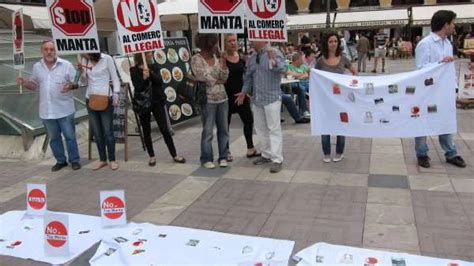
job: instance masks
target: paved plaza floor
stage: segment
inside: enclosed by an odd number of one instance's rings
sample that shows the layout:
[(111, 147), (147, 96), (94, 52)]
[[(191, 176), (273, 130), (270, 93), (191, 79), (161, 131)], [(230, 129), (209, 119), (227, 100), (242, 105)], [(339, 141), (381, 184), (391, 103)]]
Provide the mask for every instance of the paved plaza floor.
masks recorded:
[[(310, 136), (310, 124), (295, 125), (285, 110), (283, 128), (283, 149), (285, 159), (281, 173), (270, 175), (268, 166), (254, 166), (251, 159), (245, 158), (246, 148), (240, 119), (235, 115), (230, 129), (231, 149), (235, 159), (228, 168), (209, 170), (200, 167), (199, 160), (201, 124), (197, 118), (176, 129), (174, 139), (179, 154), (185, 156), (188, 162), (184, 165), (173, 163), (161, 138), (155, 142), (158, 164), (149, 168), (147, 154), (143, 151), (137, 137), (130, 137), (129, 162), (123, 162), (123, 146), (117, 145), (120, 168), (117, 172), (106, 168), (96, 171), (90, 170), (95, 162), (82, 158), (83, 169), (73, 172), (69, 167), (53, 174), (50, 170), (54, 160), (31, 162), (8, 160), (0, 160), (0, 212), (25, 209), (25, 183), (47, 183), (49, 210), (95, 215), (99, 215), (99, 190), (125, 189), (128, 217), (131, 221), (166, 224), (240, 234), (292, 240), (296, 241), (295, 252), (319, 242), (404, 252), (429, 256), (474, 261), (474, 110), (457, 110), (458, 132), (455, 139), (459, 154), (467, 161), (467, 168), (457, 168), (445, 163), (443, 152), (435, 136), (428, 139), (432, 167), (428, 169), (419, 168), (416, 163), (413, 139), (381, 139), (347, 138), (346, 143), (345, 159), (338, 163), (323, 163), (320, 137)], [(387, 71), (393, 74), (415, 68), (413, 60), (389, 60)], [(41, 263), (0, 256), (0, 265), (37, 265)], [(95, 250), (91, 249), (70, 264), (85, 265)], [(81, 155), (86, 158), (86, 146), (81, 146)]]

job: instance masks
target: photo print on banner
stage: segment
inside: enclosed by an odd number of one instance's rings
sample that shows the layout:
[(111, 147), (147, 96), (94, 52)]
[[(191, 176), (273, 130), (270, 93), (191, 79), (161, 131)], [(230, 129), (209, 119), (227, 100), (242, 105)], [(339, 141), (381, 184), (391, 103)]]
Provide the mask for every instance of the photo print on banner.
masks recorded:
[(198, 20), (200, 33), (244, 33), (244, 0), (227, 0), (223, 1), (209, 0), (198, 0), (198, 12), (199, 16)]
[(285, 0), (245, 0), (247, 6), (245, 11), (247, 19), (248, 35), (250, 41), (260, 41), (283, 42), (287, 42), (287, 36), (286, 13)]
[(52, 24), (52, 34), (58, 55), (70, 54), (93, 53), (99, 53), (100, 51), (97, 29), (93, 4), (93, 0), (78, 0), (74, 1), (66, 0), (47, 0), (46, 2)]
[(113, 0), (113, 6), (115, 14), (119, 38), (123, 55), (152, 51), (164, 48), (163, 35), (162, 37), (161, 23), (159, 17), (156, 0)]

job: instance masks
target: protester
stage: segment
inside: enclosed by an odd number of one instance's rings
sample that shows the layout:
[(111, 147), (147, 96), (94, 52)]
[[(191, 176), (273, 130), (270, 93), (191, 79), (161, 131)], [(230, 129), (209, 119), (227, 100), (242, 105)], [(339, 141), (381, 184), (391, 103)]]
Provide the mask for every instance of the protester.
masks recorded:
[[(72, 90), (77, 88), (77, 84), (73, 84), (76, 71), (71, 63), (56, 56), (56, 50), (52, 40), (47, 40), (42, 43), (41, 51), (43, 58), (33, 66), (31, 78), (27, 80), (21, 77), (17, 77), (17, 84), (34, 91), (39, 90), (39, 115), (47, 131), (50, 140), (49, 144), (57, 163), (50, 169), (54, 172), (58, 171), (68, 165), (67, 161), (70, 162), (73, 170), (77, 170), (81, 168), (77, 142), (75, 132), (75, 124), (74, 120), (75, 108)], [(63, 142), (61, 134), (64, 136), (68, 153), (68, 160), (66, 159)]]
[(359, 39), (356, 45), (356, 49), (358, 53), (358, 64), (357, 71), (360, 72), (366, 72), (367, 56), (370, 49), (370, 43), (369, 39), (362, 34), (361, 34)]
[[(455, 31), (455, 21), (456, 15), (454, 12), (446, 10), (439, 10), (432, 16), (431, 23), (431, 28), (432, 32), (418, 43), (416, 47), (416, 66), (420, 69), (440, 62), (449, 63), (454, 61), (452, 45), (447, 37)], [(462, 157), (457, 155), (457, 149), (454, 143), (452, 134), (446, 134), (442, 135), (439, 135), (439, 142), (441, 147), (445, 152), (446, 162), (459, 167), (466, 167), (466, 164)], [(427, 137), (415, 137), (415, 147), (418, 165), (424, 168), (430, 168), (430, 160), (428, 153)], [(453, 76), (455, 76), (455, 68), (454, 63), (451, 63), (451, 69), (454, 73)], [(456, 83), (456, 79), (451, 82)]]
[[(245, 70), (246, 63), (243, 57), (237, 52), (238, 48), (237, 41), (237, 35), (233, 34), (230, 34), (225, 36), (226, 59), (226, 63), (229, 70), (229, 75), (225, 85), (228, 98), (228, 104), (229, 108), (228, 115), (228, 125), (230, 125), (232, 116), (234, 113), (238, 113), (243, 123), (243, 131), (247, 146), (247, 151), (246, 156), (249, 158), (260, 156), (254, 146), (253, 139), (253, 122), (254, 124), (253, 116), (250, 105), (250, 99), (246, 98), (242, 105), (237, 105), (235, 102), (236, 98), (235, 94), (242, 92), (243, 82), (243, 77)], [(227, 159), (229, 161), (233, 161), (233, 157), (229, 149)], [(228, 150), (229, 148), (229, 144), (227, 144)]]
[[(337, 34), (338, 33), (330, 32), (325, 37), (322, 44), (322, 57), (320, 57), (316, 63), (315, 68), (321, 70), (334, 73), (342, 74), (348, 69), (353, 75), (357, 75), (357, 71), (352, 65), (350, 61), (344, 56), (342, 56), (341, 41)], [(324, 155), (323, 161), (327, 163), (331, 162), (331, 139), (330, 135), (322, 135), (322, 147)], [(335, 163), (341, 161), (344, 157), (343, 155), (345, 143), (345, 136), (337, 136), (336, 152), (336, 156), (332, 159)]]
[[(177, 155), (176, 149), (167, 122), (166, 117), (168, 116), (165, 108), (166, 96), (164, 92), (163, 83), (158, 64), (152, 62), (152, 53), (148, 51), (145, 55), (147, 68), (145, 68), (142, 54), (135, 54), (134, 58), (135, 66), (130, 69), (130, 73), (134, 89), (134, 93), (135, 105), (142, 105), (138, 107), (139, 113), (139, 117), (143, 132), (145, 146), (149, 156), (149, 166), (156, 166), (156, 161), (151, 134), (151, 114), (153, 114), (171, 156), (176, 163), (185, 163), (185, 158)], [(150, 104), (150, 106), (145, 106)]]
[(287, 75), (296, 78), (300, 82), (291, 84), (292, 91), (296, 94), (298, 98), (299, 110), (301, 114), (305, 117), (309, 117), (310, 115), (309, 110), (306, 99), (306, 95), (309, 91), (309, 78), (308, 67), (304, 61), (303, 57), (301, 53), (295, 53), (292, 58), (292, 63), (288, 66), (288, 70)]
[(281, 76), (287, 72), (287, 65), (283, 56), (278, 50), (273, 48), (266, 42), (253, 42), (252, 44), (256, 52), (251, 55), (247, 69), (244, 78), (244, 85), (241, 93), (237, 94), (236, 102), (240, 105), (243, 104), (247, 93), (252, 89), (252, 107), (257, 135), (261, 137), (262, 142), (261, 149), (262, 156), (253, 162), (256, 166), (272, 162), (270, 169), (270, 173), (276, 173), (281, 171), (283, 162), (282, 145), (282, 133), (280, 120), (281, 106)]
[(374, 68), (371, 73), (375, 73), (377, 72), (377, 68), (378, 62), (380, 59), (382, 62), (382, 73), (386, 72), (385, 71), (385, 63), (386, 51), (389, 41), (389, 37), (385, 34), (383, 29), (380, 29), (378, 33), (375, 35), (374, 42), (375, 53), (374, 56)]
[[(86, 96), (86, 103), (93, 135), (94, 139), (96, 143), (99, 155), (99, 161), (92, 169), (97, 170), (107, 166), (107, 159), (110, 163), (110, 168), (115, 171), (120, 167), (116, 161), (115, 148), (115, 139), (113, 131), (113, 113), (114, 107), (118, 105), (120, 87), (120, 83), (112, 57), (103, 53), (90, 53), (85, 55), (85, 57), (80, 65), (81, 75), (81, 82), (87, 86)], [(104, 96), (108, 96), (104, 109), (100, 110), (93, 107), (95, 102), (103, 102)], [(109, 83), (112, 82), (112, 89)]]
[(223, 54), (219, 60), (216, 55), (217, 51), (218, 38), (217, 34), (201, 34), (197, 33), (195, 40), (195, 44), (202, 52), (193, 56), (191, 62), (191, 68), (197, 80), (205, 83), (206, 89), (207, 101), (201, 107), (201, 117), (203, 128), (201, 139), (201, 152), (200, 161), (204, 168), (212, 169), (215, 168), (212, 144), (214, 123), (217, 128), (217, 135), (219, 154), (218, 161), (220, 167), (228, 167), (227, 157), (228, 149), (227, 147), (229, 139), (228, 132), (228, 99), (225, 87), (224, 85), (228, 79), (229, 71), (226, 62), (226, 54)]

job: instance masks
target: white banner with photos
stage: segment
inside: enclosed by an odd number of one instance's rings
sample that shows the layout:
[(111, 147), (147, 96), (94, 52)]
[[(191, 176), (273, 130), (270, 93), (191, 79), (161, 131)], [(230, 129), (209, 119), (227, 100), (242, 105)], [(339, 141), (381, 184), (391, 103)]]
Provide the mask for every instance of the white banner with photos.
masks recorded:
[(455, 102), (456, 98), (454, 66), (450, 64), (438, 64), (415, 71), (391, 75), (377, 76), (356, 76), (336, 74), (315, 69), (311, 70), (310, 81), (311, 126), (313, 135), (339, 135), (357, 137), (410, 137), (448, 134), (457, 133), (456, 109)]
[(91, 265), (180, 265), (215, 265), (224, 266), (228, 265), (243, 266), (265, 265), (280, 266), (287, 265), (294, 246), (294, 241), (280, 240), (257, 237), (244, 236), (217, 232), (188, 228), (169, 226), (158, 226), (147, 223), (139, 224), (131, 223), (126, 227), (106, 230), (102, 241), (96, 253), (89, 261)]
[(43, 216), (27, 216), (25, 211), (11, 211), (0, 215), (0, 255), (9, 256), (54, 264), (63, 264), (68, 262), (75, 258), (101, 240), (102, 233), (100, 217), (68, 213), (52, 212), (48, 212), (48, 214), (60, 214), (67, 215), (69, 219), (68, 233), (69, 251), (69, 256), (53, 256), (46, 253), (44, 240), (45, 236), (44, 225), (45, 221)]
[(334, 266), (355, 265), (378, 266), (404, 266), (408, 265), (439, 266), (474, 266), (474, 263), (465, 261), (444, 259), (401, 253), (367, 249), (338, 245), (333, 245), (325, 243), (317, 243), (300, 251), (292, 257), (297, 262), (297, 266)]

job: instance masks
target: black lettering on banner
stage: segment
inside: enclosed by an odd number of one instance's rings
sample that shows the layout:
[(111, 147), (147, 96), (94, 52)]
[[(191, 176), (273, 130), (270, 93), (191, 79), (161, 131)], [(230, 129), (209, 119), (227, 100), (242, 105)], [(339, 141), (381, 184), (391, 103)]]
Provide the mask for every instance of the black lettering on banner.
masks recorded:
[(98, 50), (98, 45), (96, 41), (96, 39), (92, 38), (88, 39), (58, 39), (56, 40), (56, 44), (58, 51), (81, 51), (85, 50), (87, 51), (94, 50)]
[(125, 35), (124, 35), (122, 39), (123, 43), (130, 43), (131, 42), (130, 37), (131, 36)]
[(255, 25), (255, 21), (251, 20), (249, 20), (248, 23), (250, 28), (255, 28), (256, 26)]
[(159, 30), (157, 31), (146, 32), (134, 34), (131, 35), (132, 38), (131, 38), (134, 42), (148, 40), (161, 38), (161, 33)]
[(225, 16), (227, 17), (222, 16), (218, 17), (214, 16), (202, 16), (201, 19), (201, 27), (204, 29), (231, 29), (242, 28), (242, 22), (241, 17), (235, 16)]

